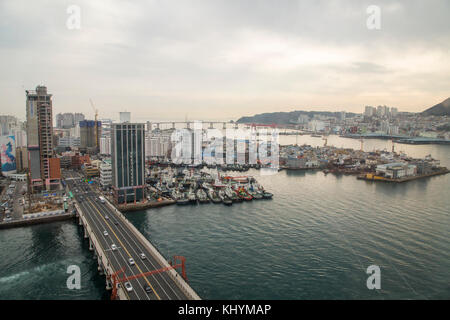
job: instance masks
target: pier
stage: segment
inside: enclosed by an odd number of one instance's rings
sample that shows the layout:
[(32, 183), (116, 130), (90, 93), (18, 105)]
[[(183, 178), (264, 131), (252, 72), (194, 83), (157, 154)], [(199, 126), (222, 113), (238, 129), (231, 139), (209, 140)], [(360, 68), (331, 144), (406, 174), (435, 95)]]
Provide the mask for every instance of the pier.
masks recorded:
[(376, 181), (394, 183), (402, 183), (415, 180), (422, 179), (428, 177), (436, 176), (446, 174), (450, 172), (447, 168), (444, 167), (439, 170), (428, 174), (423, 174), (411, 176), (408, 176), (400, 178), (389, 178), (377, 175), (372, 173), (364, 174), (358, 176), (357, 179), (361, 180), (372, 181)]

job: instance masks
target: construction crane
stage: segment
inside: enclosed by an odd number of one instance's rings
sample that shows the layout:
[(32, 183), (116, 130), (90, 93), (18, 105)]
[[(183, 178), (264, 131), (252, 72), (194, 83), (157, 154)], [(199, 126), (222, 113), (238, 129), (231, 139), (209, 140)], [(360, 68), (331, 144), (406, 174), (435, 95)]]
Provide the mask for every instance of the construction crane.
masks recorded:
[(176, 264), (172, 264), (172, 261), (169, 262), (170, 266), (155, 270), (135, 275), (127, 277), (119, 278), (119, 274), (125, 272), (125, 267), (123, 267), (115, 273), (110, 277), (112, 281), (112, 289), (111, 300), (115, 300), (117, 296), (117, 287), (119, 283), (127, 282), (134, 279), (145, 277), (155, 274), (161, 273), (177, 268), (181, 268), (183, 280), (187, 281), (187, 277), (185, 269), (185, 257), (181, 256), (174, 256), (174, 263), (178, 260), (180, 260), (180, 263)]
[(91, 98), (89, 100), (92, 107), (94, 111), (95, 117), (95, 141), (97, 152), (99, 147), (98, 138), (98, 122), (97, 124), (98, 116), (98, 109), (96, 109)]

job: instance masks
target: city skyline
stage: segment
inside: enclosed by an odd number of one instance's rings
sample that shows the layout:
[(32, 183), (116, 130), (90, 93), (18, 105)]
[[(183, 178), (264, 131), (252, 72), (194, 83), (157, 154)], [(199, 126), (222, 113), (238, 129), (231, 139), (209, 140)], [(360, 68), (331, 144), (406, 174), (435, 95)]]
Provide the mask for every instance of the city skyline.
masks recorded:
[[(368, 1), (286, 2), (281, 4), (263, 0), (256, 5), (234, 1), (142, 3), (96, 2), (79, 1), (81, 29), (70, 30), (66, 25), (69, 16), (67, 3), (54, 3), (50, 7), (41, 2), (28, 3), (17, 1), (0, 3), (1, 26), (0, 30), (1, 67), (4, 72), (0, 80), (0, 108), (21, 119), (25, 118), (24, 91), (41, 84), (51, 88), (54, 95), (54, 114), (76, 111), (85, 114), (88, 119), (93, 119), (90, 97), (99, 111), (99, 118), (118, 117), (119, 112), (128, 111), (132, 113), (132, 121), (194, 119), (214, 120), (218, 119), (235, 120), (241, 117), (267, 112), (302, 110), (309, 111), (342, 111), (362, 113), (365, 105), (386, 105), (396, 107), (401, 111), (420, 112), (448, 98), (450, 63), (450, 28), (448, 23), (450, 3), (438, 0), (431, 5), (418, 1), (379, 1), (375, 4)], [(366, 25), (368, 7), (373, 4), (381, 8), (381, 26), (379, 30), (369, 30)], [(44, 22), (36, 17), (47, 16)]]

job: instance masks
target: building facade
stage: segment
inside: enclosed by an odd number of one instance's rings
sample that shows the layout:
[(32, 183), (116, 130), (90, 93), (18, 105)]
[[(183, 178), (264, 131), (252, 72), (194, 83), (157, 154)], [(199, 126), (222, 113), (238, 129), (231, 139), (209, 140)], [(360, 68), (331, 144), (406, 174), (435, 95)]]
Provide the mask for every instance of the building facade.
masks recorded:
[(102, 188), (107, 188), (111, 186), (112, 182), (112, 167), (110, 162), (105, 161), (104, 160), (100, 166), (100, 184)]
[(29, 178), (29, 189), (31, 193), (45, 189), (49, 190), (53, 187), (59, 185), (60, 182), (58, 178), (52, 178), (50, 172), (50, 160), (52, 157), (53, 150), (52, 146), (53, 138), (52, 95), (48, 93), (46, 86), (38, 86), (35, 91), (29, 90), (26, 91), (26, 104), (27, 126), (27, 138)]
[(130, 122), (131, 120), (131, 113), (129, 112), (120, 112), (120, 122), (123, 123)]
[(145, 200), (145, 194), (144, 190), (145, 186), (145, 125), (133, 123), (112, 124), (112, 134), (111, 141), (112, 153), (111, 157), (112, 163), (112, 186), (116, 203), (135, 203)]
[(102, 125), (100, 121), (84, 120), (79, 122), (80, 128), (80, 151), (91, 154), (95, 154), (98, 153), (100, 145), (101, 131)]

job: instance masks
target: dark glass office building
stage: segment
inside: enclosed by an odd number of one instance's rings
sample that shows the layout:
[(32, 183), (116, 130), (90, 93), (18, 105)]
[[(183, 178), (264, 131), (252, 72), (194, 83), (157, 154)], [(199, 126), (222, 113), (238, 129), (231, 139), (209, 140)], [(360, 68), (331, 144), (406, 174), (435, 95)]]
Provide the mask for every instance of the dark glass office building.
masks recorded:
[(128, 203), (134, 203), (143, 201), (145, 197), (145, 124), (127, 123), (121, 123), (119, 124), (112, 124), (111, 138), (112, 154), (112, 183), (115, 201), (119, 204)]

